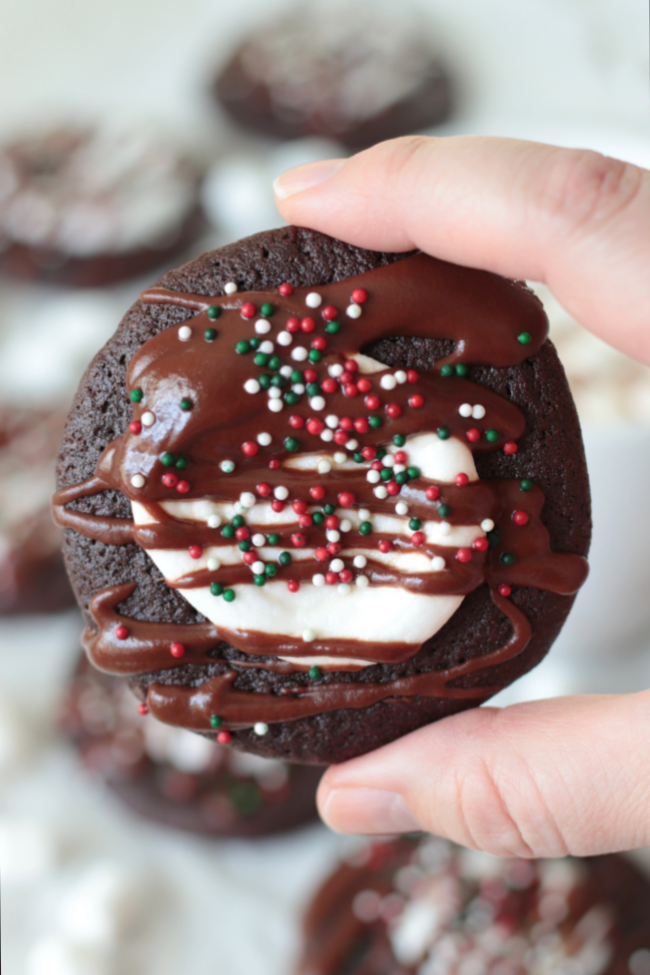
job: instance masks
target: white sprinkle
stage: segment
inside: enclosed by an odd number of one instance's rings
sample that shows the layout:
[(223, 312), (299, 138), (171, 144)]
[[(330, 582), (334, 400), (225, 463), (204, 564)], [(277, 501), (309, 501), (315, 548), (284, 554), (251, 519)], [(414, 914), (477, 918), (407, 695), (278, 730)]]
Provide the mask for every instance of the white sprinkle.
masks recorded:
[(492, 519), (484, 519), (480, 524), (481, 529), (485, 532), (491, 532), (495, 527), (494, 523)]
[(341, 451), (337, 451), (334, 455), (334, 461), (338, 464), (343, 464), (347, 462), (347, 455)]
[(225, 460), (220, 463), (220, 469), (225, 473), (232, 473), (235, 469), (235, 465), (233, 461), (229, 460)]
[(282, 395), (281, 389), (275, 386), (271, 386), (268, 390), (268, 395), (270, 399), (280, 399)]
[(358, 448), (359, 445), (357, 440), (356, 439), (352, 439), (348, 441), (347, 441), (345, 445), (347, 450), (354, 451)]
[(367, 576), (363, 575), (358, 575), (356, 578), (356, 586), (359, 588), (366, 588), (369, 584), (369, 580)]
[(351, 590), (351, 586), (347, 583), (339, 583), (337, 587), (337, 592), (338, 590), (339, 595), (345, 596), (350, 594)]
[(333, 529), (326, 531), (326, 537), (328, 542), (338, 542), (340, 539), (340, 531)]
[(265, 567), (263, 561), (257, 561), (251, 564), (251, 568), (254, 574), (259, 575), (264, 574), (264, 569)]
[(274, 495), (276, 499), (284, 501), (288, 498), (289, 492), (288, 487), (280, 485), (274, 489)]
[(220, 515), (213, 514), (208, 517), (207, 522), (208, 527), (215, 529), (221, 526), (222, 521)]
[(381, 500), (385, 499), (388, 495), (387, 489), (384, 485), (380, 485), (375, 487), (373, 492), (377, 498)]
[(259, 392), (261, 387), (257, 379), (252, 378), (247, 380), (244, 384), (244, 389), (247, 393), (251, 394), (255, 394)]
[(236, 293), (238, 289), (237, 283), (233, 282), (228, 282), (225, 286), (224, 290), (226, 294), (230, 295)]
[(268, 402), (268, 408), (273, 412), (280, 412), (283, 408), (283, 403), (281, 399), (270, 399)]
[(367, 509), (359, 509), (358, 514), (360, 521), (370, 520), (371, 516), (371, 512)]
[(355, 303), (351, 303), (346, 310), (347, 316), (353, 319), (357, 319), (361, 316), (362, 312), (361, 306)]
[(295, 361), (302, 361), (306, 360), (308, 356), (308, 352), (306, 348), (302, 346), (297, 346), (292, 349), (291, 356)]
[(267, 446), (271, 444), (272, 438), (270, 434), (265, 432), (258, 434), (257, 441), (261, 446)]
[(435, 556), (431, 561), (431, 565), (433, 570), (437, 572), (444, 570), (446, 566), (445, 560), (440, 556)]
[(384, 467), (392, 468), (395, 464), (395, 460), (394, 456), (390, 454), (386, 454), (384, 457), (382, 462)]
[(344, 371), (343, 365), (337, 363), (330, 365), (328, 371), (330, 376), (334, 378), (338, 378)]
[(136, 474), (132, 476), (131, 481), (132, 486), (136, 488), (143, 488), (146, 482), (144, 476), (141, 474)]
[(352, 522), (348, 519), (344, 519), (340, 521), (339, 529), (342, 533), (346, 533), (350, 531), (352, 527)]
[(364, 568), (367, 564), (367, 558), (362, 555), (358, 555), (354, 557), (353, 563), (354, 567), (360, 569)]
[(366, 476), (369, 483), (373, 484), (377, 484), (381, 479), (379, 470), (370, 469)]
[(271, 330), (271, 323), (264, 319), (258, 319), (255, 324), (255, 329), (256, 333), (261, 335), (269, 333)]
[(391, 390), (395, 388), (397, 384), (395, 377), (391, 374), (386, 374), (381, 377), (380, 384), (381, 388), (387, 390)]
[(178, 331), (178, 337), (180, 341), (186, 342), (191, 338), (192, 334), (192, 329), (186, 325), (182, 325)]
[(293, 368), (289, 365), (285, 365), (280, 368), (279, 373), (286, 378), (290, 378), (293, 372)]
[[(331, 465), (329, 461), (325, 460), (320, 460), (318, 463), (317, 470), (319, 474), (328, 474), (331, 470)], [(323, 431), (326, 432), (331, 432), (329, 431)]]
[(402, 464), (394, 464), (393, 467), (393, 472), (396, 474), (402, 472), (406, 470), (406, 465)]
[(300, 395), (304, 394), (305, 390), (304, 384), (298, 383), (292, 385), (292, 391)]
[(324, 574), (317, 573), (312, 578), (312, 583), (315, 587), (320, 588), (324, 587), (326, 583)]
[(142, 424), (146, 427), (152, 426), (155, 422), (156, 418), (153, 412), (147, 411), (142, 415), (141, 420)]
[(234, 503), (233, 507), (236, 514), (243, 514), (246, 510), (239, 500), (238, 501)]
[(320, 438), (325, 442), (331, 442), (334, 436), (333, 431), (329, 429), (326, 429), (321, 433)]
[(256, 722), (253, 729), (255, 734), (259, 736), (263, 736), (267, 734), (269, 730), (269, 728), (267, 724), (263, 722)]
[(293, 340), (291, 334), (287, 331), (282, 331), (277, 335), (276, 340), (279, 345), (284, 346), (289, 346)]
[(321, 396), (315, 396), (310, 399), (310, 407), (315, 411), (319, 411), (325, 408), (325, 399)]
[(344, 562), (338, 558), (331, 561), (329, 565), (330, 571), (337, 573), (342, 571), (344, 568)]
[(450, 535), (451, 531), (451, 524), (445, 521), (441, 521), (439, 525), (439, 533), (444, 536)]
[(304, 642), (312, 642), (315, 638), (315, 631), (310, 628), (306, 628), (302, 634), (302, 638)]
[(335, 430), (338, 426), (339, 420), (338, 416), (329, 414), (325, 419), (325, 424), (330, 428)]
[(463, 403), (459, 408), (458, 411), (461, 417), (468, 418), (472, 415), (472, 408), (471, 404), (467, 403)]
[(407, 373), (403, 370), (399, 370), (394, 373), (396, 381), (400, 384), (404, 384), (407, 380)]
[(252, 544), (256, 547), (260, 547), (264, 545), (266, 541), (266, 536), (260, 533), (256, 533), (251, 537)]
[(317, 292), (311, 292), (307, 294), (305, 301), (306, 305), (310, 308), (318, 308), (322, 303), (322, 298)]
[(396, 505), (395, 510), (396, 514), (404, 516), (408, 513), (408, 506), (404, 501), (399, 501)]
[(473, 405), (472, 413), (472, 417), (476, 419), (481, 419), (485, 417), (486, 411), (485, 407), (481, 404)]
[(256, 499), (254, 494), (250, 492), (243, 492), (240, 496), (240, 501), (242, 505), (246, 508), (252, 507), (255, 503)]
[(211, 571), (215, 571), (219, 569), (221, 564), (217, 558), (212, 557), (207, 560), (207, 568)]
[(264, 354), (271, 354), (274, 350), (274, 344), (269, 340), (264, 340), (260, 345), (258, 351)]

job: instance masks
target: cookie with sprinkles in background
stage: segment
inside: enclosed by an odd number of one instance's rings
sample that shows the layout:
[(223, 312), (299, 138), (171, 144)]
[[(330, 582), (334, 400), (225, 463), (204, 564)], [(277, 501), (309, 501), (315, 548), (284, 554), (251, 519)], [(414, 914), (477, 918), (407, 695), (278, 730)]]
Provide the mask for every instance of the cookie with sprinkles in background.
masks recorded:
[(179, 728), (174, 728), (138, 714), (137, 702), (124, 681), (99, 672), (82, 656), (68, 690), (62, 716), (63, 728), (75, 743), (86, 769), (102, 780), (129, 806), (140, 814), (170, 827), (213, 836), (253, 838), (295, 828), (316, 818), (315, 792), (321, 773), (320, 768), (285, 763), (278, 759), (266, 759), (230, 748)]
[(145, 705), (160, 721), (196, 731), (261, 755), (328, 764), (358, 755), (443, 716), (478, 705), (540, 661), (558, 633), (584, 578), (590, 533), (589, 490), (579, 425), (564, 373), (550, 342), (543, 306), (524, 284), (420, 255), (368, 252), (306, 229), (288, 227), (256, 235), (195, 259), (144, 292), (83, 378), (69, 418), (59, 460), (55, 518), (65, 530), (65, 553), (70, 576), (87, 621), (84, 647), (97, 668), (127, 677)]
[(335, 871), (316, 894), (305, 916), (303, 953), (298, 968), (300, 975), (538, 975), (644, 975), (650, 972), (650, 882), (627, 859), (614, 855), (586, 859), (538, 860), (502, 859), (458, 847), (440, 838), (407, 838), (364, 846)]

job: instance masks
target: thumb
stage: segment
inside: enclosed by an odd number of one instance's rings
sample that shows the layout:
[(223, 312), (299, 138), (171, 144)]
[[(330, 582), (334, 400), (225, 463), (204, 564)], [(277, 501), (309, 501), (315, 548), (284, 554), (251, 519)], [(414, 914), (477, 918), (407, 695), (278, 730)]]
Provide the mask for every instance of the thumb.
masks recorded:
[(650, 691), (628, 696), (588, 696), (533, 702), (503, 709), (481, 708), (446, 718), (368, 754), (327, 770), (319, 788), (319, 807), (325, 823), (342, 832), (381, 834), (426, 830), (498, 856), (554, 857), (569, 854), (584, 856), (650, 845)]

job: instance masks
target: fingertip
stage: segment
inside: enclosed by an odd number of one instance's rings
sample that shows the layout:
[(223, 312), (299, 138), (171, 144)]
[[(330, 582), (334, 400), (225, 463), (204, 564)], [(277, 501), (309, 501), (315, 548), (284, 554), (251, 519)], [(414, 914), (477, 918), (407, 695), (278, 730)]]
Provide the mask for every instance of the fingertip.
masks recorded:
[(287, 170), (274, 180), (273, 188), (278, 204), (301, 192), (313, 188), (331, 177), (346, 163), (347, 159), (331, 159), (309, 163)]
[(394, 835), (421, 830), (421, 825), (412, 813), (401, 795), (386, 790), (358, 787), (328, 789), (322, 796), (319, 788), (318, 807), (323, 821), (334, 831), (347, 834), (374, 835)]

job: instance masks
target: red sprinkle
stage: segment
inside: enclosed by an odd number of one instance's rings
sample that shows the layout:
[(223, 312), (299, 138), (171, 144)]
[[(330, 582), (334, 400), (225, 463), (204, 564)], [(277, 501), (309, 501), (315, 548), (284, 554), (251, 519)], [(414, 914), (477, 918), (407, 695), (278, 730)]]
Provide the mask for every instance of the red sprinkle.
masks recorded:
[(358, 371), (358, 364), (354, 359), (344, 361), (344, 368), (349, 372), (354, 373)]
[(262, 497), (268, 497), (271, 493), (271, 487), (267, 482), (263, 482), (258, 484), (256, 488), (256, 492)]
[(503, 449), (506, 454), (511, 455), (517, 453), (518, 449), (517, 443), (513, 442), (505, 442)]
[(394, 457), (396, 463), (401, 464), (405, 464), (408, 458), (406, 452), (402, 450), (400, 450), (395, 453)]
[(377, 470), (381, 471), (383, 469), (383, 465), (382, 461), (378, 460), (376, 460), (372, 462), (371, 467), (372, 470)]
[(318, 561), (325, 561), (329, 558), (329, 554), (326, 547), (320, 547), (315, 550), (315, 556)]
[(294, 429), (300, 429), (304, 426), (305, 422), (304, 418), (299, 415), (292, 415), (289, 419), (290, 426)]
[(258, 558), (257, 553), (253, 550), (241, 554), (244, 564), (251, 566)]
[(334, 436), (334, 442), (339, 445), (344, 445), (348, 442), (349, 436), (347, 432), (340, 429), (335, 431)]
[(348, 569), (343, 569), (339, 574), (339, 580), (344, 583), (348, 583), (352, 580), (353, 576), (352, 572)]
[(316, 324), (314, 319), (310, 317), (304, 317), (300, 322), (300, 328), (302, 332), (306, 333), (310, 333), (315, 330)]
[(456, 559), (462, 563), (466, 563), (470, 561), (472, 557), (472, 550), (469, 548), (458, 548), (456, 555)]
[(285, 503), (278, 499), (274, 499), (271, 503), (272, 510), (277, 513), (282, 512), (285, 507)]
[(310, 434), (314, 435), (318, 435), (323, 432), (325, 428), (325, 424), (320, 419), (316, 418), (311, 418), (307, 423), (307, 430)]
[(186, 652), (186, 649), (184, 645), (180, 643), (173, 643), (170, 649), (171, 655), (176, 658), (180, 658), (184, 656)]
[(349, 371), (345, 371), (340, 374), (339, 379), (341, 385), (345, 385), (353, 381), (354, 375)]
[(287, 587), (290, 592), (294, 593), (298, 591), (300, 587), (300, 583), (296, 580), (288, 580)]
[(341, 550), (341, 543), (332, 542), (327, 544), (327, 550), (331, 556), (335, 556), (339, 554)]
[(359, 391), (364, 394), (369, 393), (372, 387), (372, 383), (367, 377), (362, 377), (358, 380), (357, 384)]
[(368, 420), (364, 417), (360, 417), (354, 420), (354, 428), (357, 433), (363, 434), (368, 432), (369, 428)]
[(268, 465), (270, 470), (276, 470), (280, 467), (280, 463), (278, 459), (273, 459), (271, 460), (270, 460)]
[(379, 550), (384, 554), (389, 552), (392, 548), (392, 543), (387, 540), (381, 540), (378, 544)]
[(458, 487), (462, 487), (466, 486), (469, 482), (469, 478), (467, 474), (463, 473), (459, 473), (455, 478), (455, 482)]
[(430, 485), (426, 490), (426, 496), (428, 500), (435, 501), (440, 498), (441, 492), (439, 488), (434, 485)]
[(402, 487), (395, 481), (391, 481), (386, 484), (386, 489), (389, 496), (394, 496), (400, 493)]
[(480, 431), (476, 428), (471, 428), (466, 431), (466, 438), (472, 443), (477, 442), (480, 438)]
[(176, 486), (177, 493), (185, 494), (189, 492), (191, 488), (190, 483), (186, 480), (180, 480)]
[(366, 446), (361, 450), (362, 455), (365, 460), (373, 460), (376, 456), (377, 451), (375, 447), (371, 446)]
[(242, 541), (247, 540), (250, 536), (250, 532), (249, 528), (245, 526), (241, 526), (235, 530), (235, 537), (238, 541)]
[(381, 402), (380, 398), (375, 394), (371, 394), (366, 397), (364, 402), (366, 406), (369, 410), (376, 410), (380, 408)]
[(307, 511), (308, 505), (306, 501), (302, 500), (296, 500), (292, 502), (292, 509), (297, 515), (303, 514)]
[(391, 418), (397, 418), (402, 414), (402, 409), (400, 405), (396, 403), (391, 403), (386, 407), (386, 411)]
[(292, 544), (296, 547), (303, 547), (305, 544), (305, 536), (300, 533), (294, 533), (291, 537)]
[(519, 526), (523, 526), (527, 524), (529, 520), (529, 516), (524, 510), (518, 510), (513, 513), (512, 517), (515, 524)]
[(299, 526), (302, 528), (307, 528), (311, 526), (313, 522), (312, 515), (307, 513), (299, 516)]
[(326, 517), (325, 522), (325, 528), (328, 530), (335, 530), (339, 528), (340, 524), (340, 520), (336, 515), (331, 515)]
[(293, 288), (290, 284), (285, 282), (280, 285), (279, 289), (279, 294), (285, 297), (289, 296), (293, 294)]
[(407, 381), (412, 384), (417, 382), (419, 378), (417, 371), (410, 369), (412, 370), (407, 370), (406, 377), (407, 375)]
[(353, 430), (353, 420), (349, 417), (342, 417), (339, 421), (339, 425), (342, 430), (349, 431)]
[(417, 409), (422, 407), (424, 403), (424, 399), (422, 395), (418, 394), (414, 394), (414, 395), (410, 397), (408, 401), (410, 406)]
[(203, 549), (202, 546), (198, 545), (191, 545), (188, 549), (189, 554), (192, 559), (200, 559), (203, 553)]
[(318, 501), (323, 499), (326, 493), (324, 487), (317, 485), (310, 488), (310, 495), (312, 499)]
[(325, 575), (325, 580), (327, 585), (335, 585), (338, 581), (338, 575), (332, 571), (328, 571)]
[(150, 712), (146, 703), (142, 703), (140, 704), (139, 704), (137, 709), (139, 714), (143, 716), (147, 715)]
[(248, 457), (253, 457), (258, 454), (259, 448), (258, 444), (254, 441), (248, 441), (242, 444), (242, 452)]
[(300, 320), (295, 317), (290, 317), (287, 321), (285, 327), (287, 331), (291, 333), (297, 333), (300, 329)]
[(245, 319), (250, 319), (255, 316), (257, 310), (255, 305), (250, 302), (245, 302), (241, 308), (241, 316)]
[(308, 368), (304, 370), (304, 378), (305, 382), (309, 383), (316, 382), (318, 378), (317, 372), (314, 369)]
[(357, 288), (353, 290), (351, 297), (353, 302), (357, 304), (362, 304), (366, 301), (368, 296), (366, 290), (362, 288)]
[(473, 547), (475, 550), (480, 552), (487, 551), (489, 547), (489, 540), (485, 537), (480, 537), (475, 539), (473, 543)]
[(322, 310), (322, 314), (323, 318), (327, 321), (331, 321), (336, 319), (338, 314), (337, 309), (331, 305), (326, 305)]
[(340, 506), (344, 508), (348, 508), (354, 505), (355, 501), (355, 496), (352, 492), (348, 491), (344, 491), (339, 494), (337, 499)]
[(320, 351), (324, 351), (327, 346), (327, 341), (324, 336), (316, 336), (311, 343), (311, 347)]
[(129, 425), (129, 429), (131, 433), (136, 434), (140, 434), (142, 430), (142, 422), (135, 420), (137, 421), (132, 421)]
[(425, 540), (425, 533), (418, 531), (411, 536), (412, 543), (416, 546), (420, 546), (424, 544)]
[(128, 628), (124, 625), (119, 625), (115, 631), (115, 635), (118, 640), (124, 640), (129, 636), (129, 632)]
[(336, 392), (338, 385), (334, 378), (329, 377), (321, 383), (321, 389), (324, 393), (331, 394)]
[(179, 480), (177, 475), (171, 472), (164, 475), (162, 479), (164, 486), (172, 488), (177, 486)]
[(505, 597), (509, 597), (512, 592), (511, 585), (503, 584), (498, 587), (498, 591), (501, 596)]
[(229, 744), (232, 740), (232, 736), (230, 732), (224, 730), (218, 733), (217, 738), (218, 743), (223, 744)]

